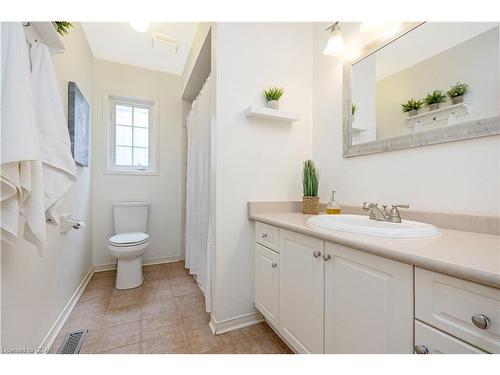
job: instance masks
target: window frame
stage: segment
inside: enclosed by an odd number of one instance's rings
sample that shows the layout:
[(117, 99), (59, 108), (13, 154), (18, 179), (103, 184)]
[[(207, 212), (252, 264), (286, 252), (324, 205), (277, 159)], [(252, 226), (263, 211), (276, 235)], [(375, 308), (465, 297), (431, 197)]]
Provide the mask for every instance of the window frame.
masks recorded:
[[(160, 150), (157, 146), (158, 138), (157, 123), (158, 125), (158, 101), (154, 100), (135, 97), (128, 97), (112, 95), (107, 95), (107, 109), (109, 124), (107, 128), (108, 132), (107, 154), (108, 158), (107, 169), (104, 174), (150, 175), (158, 175), (158, 158), (157, 150)], [(116, 165), (115, 153), (116, 153), (116, 105), (122, 105), (149, 109), (148, 143), (148, 153), (149, 167), (135, 166), (128, 166)], [(133, 122), (131, 126), (133, 134)]]

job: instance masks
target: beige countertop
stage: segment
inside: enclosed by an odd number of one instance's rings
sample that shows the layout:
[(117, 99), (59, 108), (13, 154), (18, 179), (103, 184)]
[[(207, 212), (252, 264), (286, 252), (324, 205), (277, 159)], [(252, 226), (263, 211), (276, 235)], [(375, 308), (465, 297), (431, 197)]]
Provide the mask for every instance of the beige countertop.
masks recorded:
[(405, 240), (386, 239), (352, 234), (344, 232), (319, 229), (308, 224), (307, 220), (312, 216), (296, 212), (285, 212), (263, 213), (249, 212), (249, 218), (254, 220), (292, 231), (315, 237), (392, 259), (461, 278), (500, 288), (500, 236), (445, 229), (441, 229), (441, 236), (430, 239)]

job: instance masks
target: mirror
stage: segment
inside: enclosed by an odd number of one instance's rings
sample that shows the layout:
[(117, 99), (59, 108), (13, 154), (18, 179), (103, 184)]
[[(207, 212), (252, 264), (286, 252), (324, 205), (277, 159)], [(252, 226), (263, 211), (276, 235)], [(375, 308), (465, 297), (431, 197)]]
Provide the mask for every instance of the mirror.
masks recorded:
[(499, 23), (451, 23), (427, 22), (423, 23), (404, 23), (405, 28), (388, 43), (375, 42), (365, 47), (361, 58), (353, 62), (344, 61), (344, 156), (348, 157), (491, 135), (500, 133), (499, 109), (500, 30)]

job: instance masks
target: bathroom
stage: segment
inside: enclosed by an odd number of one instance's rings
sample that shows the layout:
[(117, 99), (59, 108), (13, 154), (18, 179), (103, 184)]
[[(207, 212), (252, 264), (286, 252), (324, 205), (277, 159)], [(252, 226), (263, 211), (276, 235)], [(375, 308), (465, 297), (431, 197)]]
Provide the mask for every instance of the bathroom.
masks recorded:
[[(241, 22), (187, 20), (149, 17), (152, 22), (114, 22), (76, 16), (60, 21), (15, 18), (2, 22), (2, 175), (1, 309), (0, 344), (4, 358), (15, 353), (78, 353), (90, 358), (127, 354), (183, 354), (283, 354), (323, 354), (334, 362), (337, 354), (401, 354), (410, 363), (417, 354), (500, 353), (500, 23), (487, 20), (443, 22), (362, 22), (333, 12), (331, 21), (323, 15), (266, 23), (257, 16)], [(27, 149), (17, 119), (19, 107), (26, 108), (23, 126), (45, 124), (60, 142), (62, 152), (52, 156), (42, 133), (36, 146), (56, 161), (29, 157), (7, 160), (19, 149)], [(37, 188), (16, 187), (12, 173), (29, 169), (34, 187), (39, 165), (46, 199), (43, 211), (34, 202)], [(51, 189), (60, 191), (48, 206)]]

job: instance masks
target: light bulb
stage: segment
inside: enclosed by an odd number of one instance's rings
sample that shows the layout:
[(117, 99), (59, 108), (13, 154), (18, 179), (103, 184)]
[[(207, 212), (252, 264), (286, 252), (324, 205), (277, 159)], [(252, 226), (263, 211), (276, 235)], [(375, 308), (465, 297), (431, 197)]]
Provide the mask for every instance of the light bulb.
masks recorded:
[(323, 52), (323, 54), (332, 56), (337, 55), (342, 51), (344, 45), (343, 40), (343, 38), (340, 29), (337, 25), (333, 25), (331, 29), (328, 41), (326, 46)]
[(149, 22), (145, 21), (131, 21), (130, 24), (133, 29), (138, 32), (142, 32), (140, 33), (147, 31), (149, 27)]

